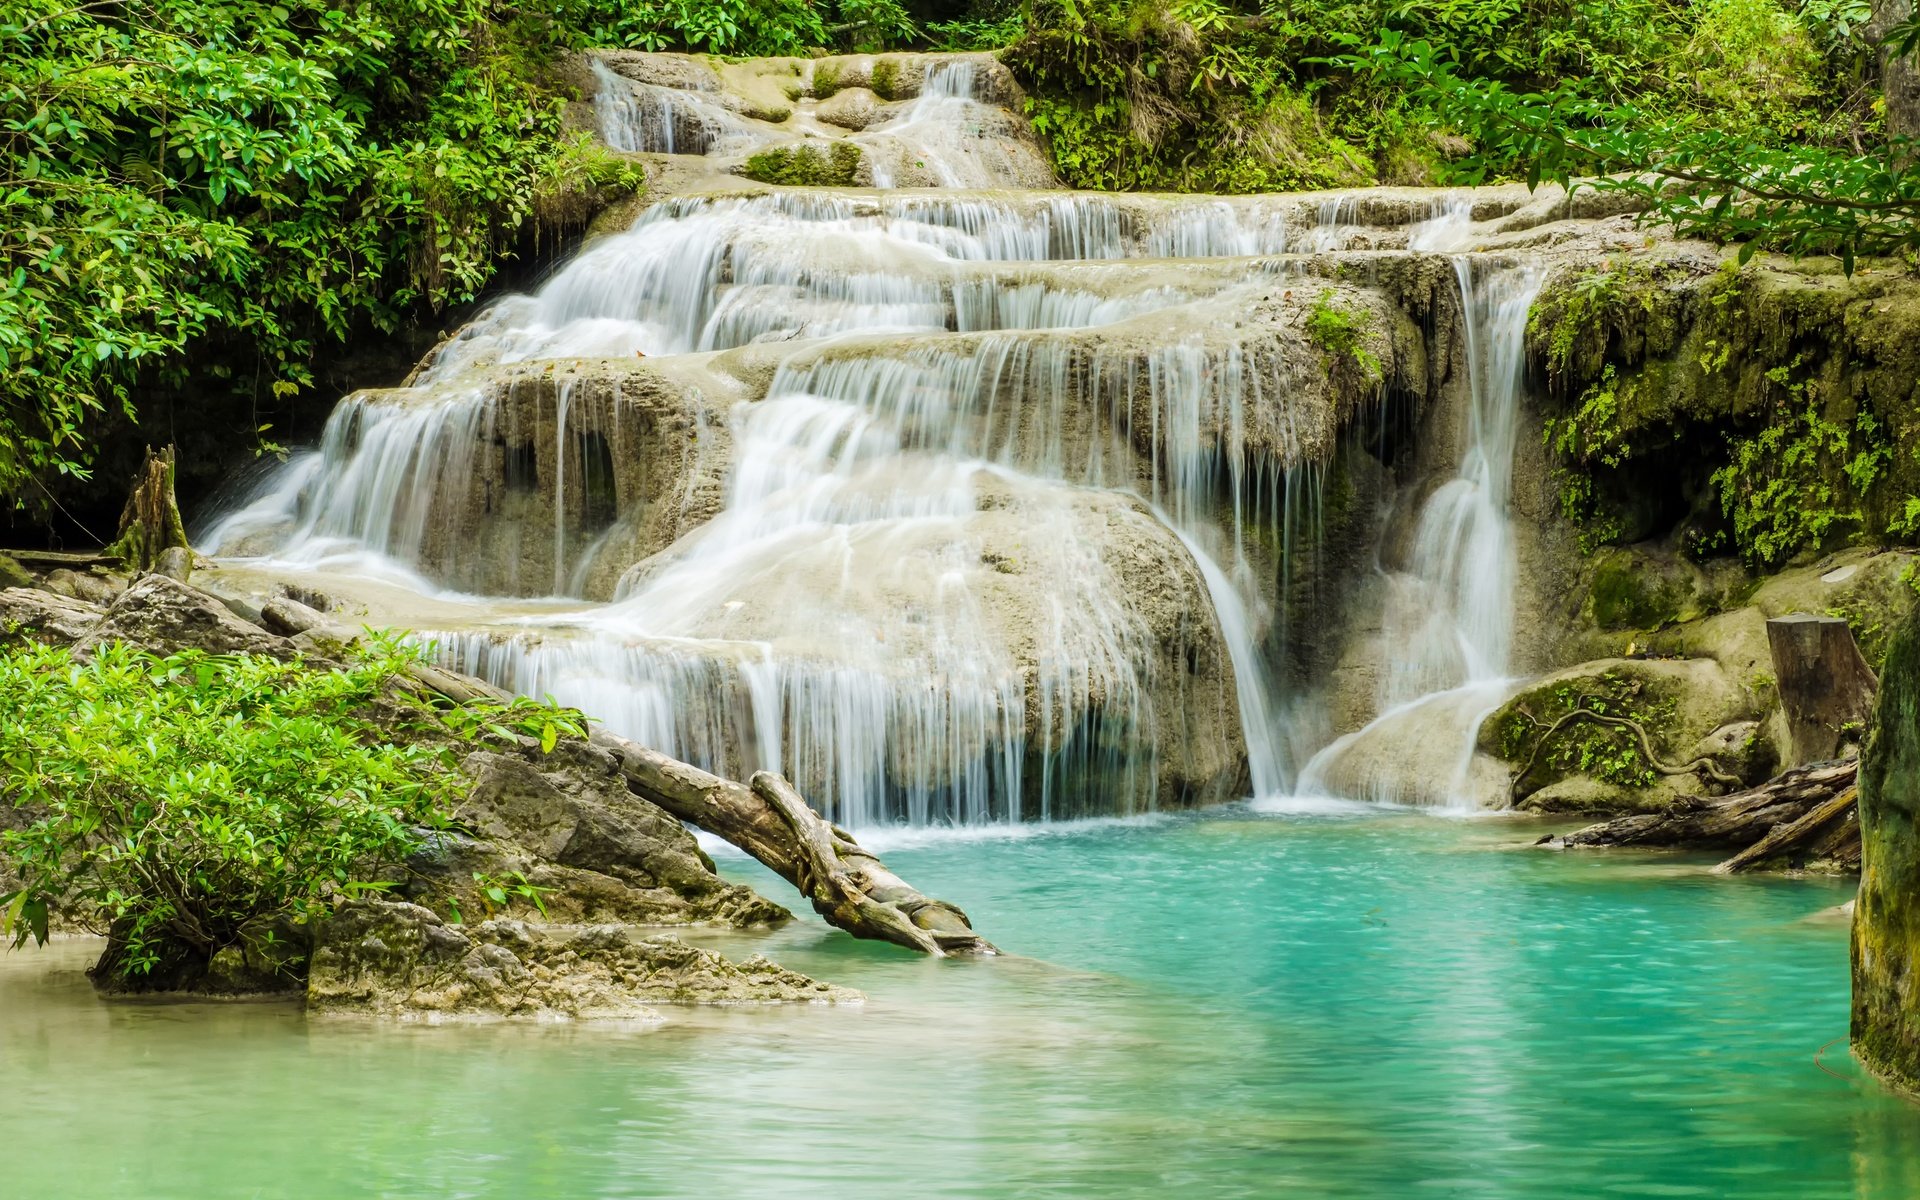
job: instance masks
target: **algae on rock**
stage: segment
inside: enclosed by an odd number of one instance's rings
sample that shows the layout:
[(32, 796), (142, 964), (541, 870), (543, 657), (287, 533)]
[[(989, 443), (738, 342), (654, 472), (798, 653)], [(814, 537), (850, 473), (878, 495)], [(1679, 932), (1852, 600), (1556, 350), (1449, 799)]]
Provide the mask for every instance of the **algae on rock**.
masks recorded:
[(1909, 615), (1888, 649), (1872, 728), (1862, 756), (1858, 786), (1862, 847), (1862, 874), (1852, 933), (1853, 996), (1851, 1030), (1853, 1052), (1869, 1069), (1908, 1091), (1920, 1091), (1920, 613)]

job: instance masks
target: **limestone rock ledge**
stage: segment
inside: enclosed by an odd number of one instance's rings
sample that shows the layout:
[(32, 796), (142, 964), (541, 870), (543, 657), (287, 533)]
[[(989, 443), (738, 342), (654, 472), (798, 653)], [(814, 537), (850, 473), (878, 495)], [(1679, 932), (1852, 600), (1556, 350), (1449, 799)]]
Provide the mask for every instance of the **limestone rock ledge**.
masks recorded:
[(659, 1020), (654, 1004), (846, 1003), (863, 999), (858, 993), (809, 979), (757, 955), (737, 963), (669, 936), (643, 936), (623, 926), (541, 927), (502, 918), (471, 926), (451, 925), (424, 906), (364, 897), (343, 906), (319, 927), (306, 985), (309, 1011), (437, 1020), (471, 1018)]

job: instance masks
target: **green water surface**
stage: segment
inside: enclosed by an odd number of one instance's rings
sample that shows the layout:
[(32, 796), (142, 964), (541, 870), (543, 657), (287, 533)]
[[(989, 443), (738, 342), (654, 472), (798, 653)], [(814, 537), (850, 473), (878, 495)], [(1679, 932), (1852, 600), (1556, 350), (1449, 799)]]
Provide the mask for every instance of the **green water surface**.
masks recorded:
[[(1264, 816), (1233, 810), (1203, 818), (1097, 826), (1020, 837), (893, 844), (889, 863), (928, 892), (958, 901), (1011, 956), (991, 962), (929, 962), (827, 930), (811, 918), (766, 937), (704, 937), (732, 954), (763, 949), (785, 964), (865, 991), (864, 1007), (671, 1011), (661, 1026), (399, 1026), (306, 1018), (290, 1004), (109, 1004), (94, 999), (79, 971), (98, 947), (85, 941), (0, 956), (0, 1089), (5, 1135), (0, 1197), (516, 1197), (1491, 1197), (1845, 1197), (1902, 1200), (1920, 1196), (1920, 1110), (1863, 1079), (1840, 1043), (1847, 1017), (1846, 924), (1824, 913), (1850, 897), (1850, 881), (1712, 878), (1692, 859), (1571, 855), (1521, 848), (1538, 826), (1410, 815)], [(727, 867), (781, 897), (773, 880), (734, 862)]]

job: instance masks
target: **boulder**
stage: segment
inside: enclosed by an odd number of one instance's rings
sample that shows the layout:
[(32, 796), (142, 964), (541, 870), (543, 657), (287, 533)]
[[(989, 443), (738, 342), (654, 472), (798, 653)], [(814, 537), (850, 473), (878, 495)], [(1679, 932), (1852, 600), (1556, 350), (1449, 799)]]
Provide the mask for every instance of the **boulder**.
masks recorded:
[(102, 606), (109, 604), (125, 589), (124, 580), (62, 568), (50, 572), (42, 586), (48, 591), (55, 594)]
[[(1514, 803), (1544, 811), (1610, 812), (1665, 809), (1678, 797), (1728, 785), (1714, 771), (1736, 783), (1755, 783), (1767, 777), (1778, 763), (1757, 722), (1765, 710), (1762, 697), (1711, 659), (1615, 659), (1578, 664), (1533, 682), (1495, 710), (1480, 727), (1479, 749), (1507, 763)], [(1712, 765), (1689, 771), (1664, 770), (1704, 761)], [(1605, 721), (1570, 716), (1578, 710), (1591, 712)]]
[(37, 582), (36, 577), (20, 565), (19, 561), (8, 555), (0, 554), (0, 588), (30, 588), (35, 586)]
[(815, 114), (820, 121), (851, 131), (864, 130), (882, 118), (883, 110), (877, 97), (865, 87), (851, 87), (842, 89), (818, 105)]
[(364, 897), (348, 903), (319, 926), (306, 990), (311, 1011), (425, 1018), (475, 1017), (658, 1020), (653, 1004), (834, 1003), (859, 1000), (858, 994), (786, 970), (757, 955), (738, 964), (667, 936), (643, 937), (617, 925), (543, 929), (515, 920), (491, 920), (471, 927), (449, 924), (424, 906)]
[(0, 645), (28, 641), (57, 645), (71, 644), (84, 638), (104, 619), (102, 608), (57, 593), (18, 587), (9, 587), (0, 591)]
[(215, 596), (165, 575), (149, 574), (138, 579), (109, 605), (103, 617), (78, 644), (82, 652), (112, 641), (127, 641), (159, 656), (197, 649), (209, 653), (253, 653), (286, 659), (294, 655), (292, 644), (237, 616)]

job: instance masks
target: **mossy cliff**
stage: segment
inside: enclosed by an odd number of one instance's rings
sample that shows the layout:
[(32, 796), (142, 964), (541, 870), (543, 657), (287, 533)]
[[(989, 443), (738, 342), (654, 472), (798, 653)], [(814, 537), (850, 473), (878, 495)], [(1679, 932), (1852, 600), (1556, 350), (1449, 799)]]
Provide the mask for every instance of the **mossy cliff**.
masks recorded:
[(1863, 842), (1862, 876), (1852, 937), (1853, 1001), (1851, 1033), (1855, 1055), (1872, 1070), (1900, 1087), (1920, 1091), (1920, 948), (1920, 837), (1915, 834), (1920, 816), (1920, 614), (1905, 621), (1889, 647), (1873, 728), (1862, 758), (1859, 780), (1859, 808)]
[(1920, 283), (1892, 264), (1863, 265), (1850, 279), (1833, 266), (1762, 258), (1742, 268), (1696, 245), (1673, 244), (1561, 266), (1544, 291), (1529, 323), (1529, 356), (1552, 396), (1546, 430), (1563, 513), (1579, 526), (1583, 549), (1665, 536), (1691, 558), (1733, 553), (1762, 569), (1847, 546), (1909, 543), (1920, 525)]

